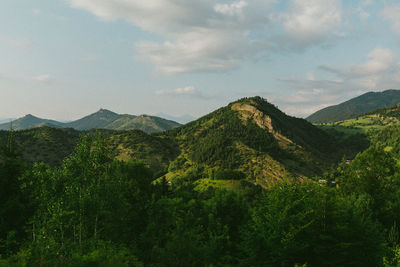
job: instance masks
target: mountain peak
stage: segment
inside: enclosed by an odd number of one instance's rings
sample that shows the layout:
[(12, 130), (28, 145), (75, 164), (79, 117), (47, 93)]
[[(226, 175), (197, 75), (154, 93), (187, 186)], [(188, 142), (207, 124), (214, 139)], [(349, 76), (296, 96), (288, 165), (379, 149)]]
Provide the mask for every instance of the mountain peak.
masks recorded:
[(107, 109), (101, 108), (95, 113), (107, 113), (118, 114), (114, 112)]
[[(288, 116), (264, 98), (257, 96), (248, 98), (243, 98), (217, 110), (195, 121), (168, 132), (168, 134), (178, 140), (178, 144), (182, 144), (182, 153), (179, 157), (198, 165), (216, 169), (223, 168), (249, 171), (252, 175), (247, 176), (251, 180), (254, 173), (263, 178), (256, 180), (257, 184), (266, 185), (272, 181), (285, 179), (289, 177), (310, 177), (321, 173), (321, 167), (315, 167), (310, 162), (318, 162), (319, 166), (323, 166), (326, 152), (331, 150), (333, 139), (324, 132), (303, 119)], [(189, 163), (180, 167), (178, 171), (190, 167)], [(299, 164), (293, 162), (293, 159), (298, 159)]]
[(33, 118), (37, 118), (38, 117), (31, 115), (33, 114), (28, 114), (24, 116), (24, 118), (29, 119)]
[(260, 96), (255, 96), (251, 97), (245, 97), (238, 100), (232, 103), (251, 103), (255, 104), (258, 103), (267, 102), (268, 104), (268, 100), (267, 99)]

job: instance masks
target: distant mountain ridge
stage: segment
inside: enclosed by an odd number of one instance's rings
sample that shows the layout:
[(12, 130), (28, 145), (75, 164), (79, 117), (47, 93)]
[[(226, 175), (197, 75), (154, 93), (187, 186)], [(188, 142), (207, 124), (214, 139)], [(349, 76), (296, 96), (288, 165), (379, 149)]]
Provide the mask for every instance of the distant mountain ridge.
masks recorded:
[(313, 123), (324, 123), (335, 122), (350, 119), (369, 112), (382, 108), (396, 105), (400, 103), (400, 90), (391, 89), (381, 92), (369, 92), (359, 96), (337, 105), (327, 107), (316, 112), (307, 117), (306, 120)]
[(64, 123), (58, 121), (39, 118), (29, 114), (21, 118), (6, 123), (0, 124), (0, 130), (9, 130), (11, 126), (14, 130), (21, 130), (46, 126), (57, 128), (72, 128), (78, 130), (104, 129), (119, 130), (131, 130), (138, 129), (148, 133), (161, 132), (181, 125), (177, 122), (153, 116), (143, 115), (138, 116), (126, 114), (118, 114), (105, 109), (100, 109), (99, 111), (72, 122)]
[(33, 128), (44, 126), (58, 127), (62, 127), (63, 123), (53, 120), (49, 120), (36, 117), (30, 114), (28, 114), (23, 117), (6, 123), (0, 124), (0, 129), (3, 130), (8, 130), (12, 127), (13, 129), (18, 130)]

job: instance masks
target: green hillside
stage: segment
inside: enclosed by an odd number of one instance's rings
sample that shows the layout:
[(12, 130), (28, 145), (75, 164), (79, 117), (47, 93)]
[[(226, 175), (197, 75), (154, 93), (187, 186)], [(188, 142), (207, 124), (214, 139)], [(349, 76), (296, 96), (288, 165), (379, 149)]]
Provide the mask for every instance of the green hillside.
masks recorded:
[(390, 126), (400, 126), (400, 105), (391, 106), (383, 108), (358, 116), (354, 118), (336, 122), (332, 123), (326, 123), (316, 124), (319, 128), (327, 130), (334, 130), (348, 134), (354, 134), (358, 133), (365, 134), (371, 136), (382, 130), (387, 128)]
[(400, 103), (400, 90), (388, 90), (381, 92), (369, 92), (357, 97), (337, 105), (327, 107), (316, 112), (306, 118), (309, 121), (313, 123), (324, 123), (341, 121), (356, 117), (362, 114), (370, 112), (380, 108), (396, 105)]
[(24, 129), (31, 128), (46, 126), (56, 127), (60, 127), (64, 124), (57, 121), (38, 118), (30, 114), (27, 115), (21, 118), (14, 120), (11, 122), (0, 124), (0, 130), (9, 130), (12, 125), (12, 128), (16, 130), (20, 130)]
[[(96, 135), (99, 133), (105, 136), (106, 140), (110, 142), (110, 148), (117, 159), (125, 161), (134, 160), (140, 160), (153, 170), (155, 175), (167, 169), (170, 161), (174, 159), (178, 153), (178, 148), (172, 141), (164, 137), (158, 137), (147, 134), (139, 130), (124, 131), (104, 130), (79, 131), (69, 128), (39, 127), (25, 130), (17, 131), (12, 133), (15, 139), (17, 148), (21, 152), (24, 159), (32, 164), (36, 162), (44, 162), (50, 165), (55, 166), (60, 165), (65, 158), (71, 154), (80, 138), (85, 135)], [(0, 131), (0, 144), (4, 144), (9, 136), (9, 131)]]
[(134, 160), (139, 160), (143, 162), (154, 171), (154, 175), (158, 177), (167, 170), (170, 162), (175, 159), (179, 152), (178, 148), (174, 141), (164, 136), (156, 136), (147, 134), (139, 130), (129, 130), (131, 131), (115, 132), (109, 135), (109, 139), (111, 143), (112, 149), (116, 155), (117, 159), (125, 161)]
[[(40, 162), (44, 162), (50, 165), (60, 165), (64, 159), (66, 157), (72, 153), (79, 139), (80, 132), (70, 129), (65, 129), (49, 127), (41, 127), (37, 128), (17, 131), (13, 132), (17, 148), (21, 153), (25, 160), (31, 163)], [(4, 145), (10, 133), (7, 131), (0, 131), (0, 143)]]
[(344, 151), (341, 151), (335, 138), (304, 120), (288, 116), (260, 97), (241, 99), (215, 111), (193, 122), (166, 132), (165, 134), (176, 140), (182, 152), (170, 165), (167, 179), (176, 179), (180, 177), (190, 176), (195, 179), (214, 176), (227, 169), (225, 175), (234, 179), (238, 177), (246, 178), (256, 184), (268, 186), (277, 181), (295, 178), (300, 180), (320, 174), (328, 166), (343, 155)]
[(121, 116), (104, 127), (105, 129), (124, 130), (132, 130), (134, 129), (141, 130), (147, 133), (151, 133), (160, 132), (180, 126), (180, 124), (176, 122), (157, 117), (153, 116), (145, 115), (136, 116), (130, 115), (119, 115)]

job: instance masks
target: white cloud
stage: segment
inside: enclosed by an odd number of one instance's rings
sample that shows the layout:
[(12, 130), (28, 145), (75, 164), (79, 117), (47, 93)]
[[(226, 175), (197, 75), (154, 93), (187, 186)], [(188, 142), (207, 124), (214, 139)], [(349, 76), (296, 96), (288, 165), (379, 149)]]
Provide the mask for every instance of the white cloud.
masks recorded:
[(329, 71), (348, 78), (353, 79), (361, 77), (368, 77), (375, 76), (388, 71), (392, 68), (396, 66), (396, 61), (395, 56), (391, 50), (382, 48), (376, 48), (370, 52), (367, 56), (368, 60), (364, 63), (356, 65), (351, 65), (350, 67), (340, 68), (329, 66), (321, 66), (322, 69)]
[(203, 71), (222, 71), (237, 67), (238, 61), (252, 56), (255, 52), (255, 42), (248, 37), (250, 31), (263, 26), (269, 22), (266, 15), (273, 0), (251, 0), (251, 4), (242, 0), (230, 4), (216, 3), (211, 0), (189, 1), (159, 0), (146, 1), (138, 0), (116, 0), (111, 2), (104, 0), (71, 0), (71, 5), (76, 8), (83, 8), (106, 20), (112, 20), (120, 18), (127, 20), (144, 30), (164, 36), (165, 42), (152, 42), (144, 41), (134, 44), (139, 54), (139, 58), (155, 65), (157, 70), (164, 73), (173, 73)]
[[(163, 73), (172, 73), (210, 71), (224, 71), (238, 67), (240, 62), (247, 59), (253, 59), (263, 53), (270, 53), (277, 49), (282, 49), (281, 45), (289, 40), (293, 45), (304, 49), (309, 46), (318, 43), (337, 35), (333, 31), (337, 30), (341, 22), (341, 9), (340, 0), (291, 0), (291, 4), (288, 10), (276, 13), (273, 5), (278, 0), (240, 0), (228, 2), (224, 0), (215, 1), (211, 0), (181, 1), (173, 0), (69, 0), (72, 7), (87, 10), (103, 20), (111, 20), (124, 19), (143, 30), (157, 34), (163, 38), (163, 42), (141, 41), (136, 43), (137, 57), (156, 66), (156, 70)], [(276, 36), (276, 27), (283, 29), (285, 34)]]
[(179, 88), (173, 89), (167, 89), (159, 90), (155, 92), (156, 95), (160, 95), (179, 96), (188, 96), (200, 98), (205, 98), (203, 95), (196, 87), (192, 86), (188, 86), (186, 87)]
[(243, 14), (243, 8), (244, 8), (249, 5), (248, 4), (246, 1), (238, 1), (240, 2), (235, 2), (231, 4), (217, 4), (214, 6), (214, 10), (219, 13), (226, 15), (234, 16), (237, 15), (242, 16)]
[(154, 64), (159, 71), (166, 73), (192, 72), (199, 71), (222, 71), (237, 67), (238, 60), (250, 56), (254, 50), (245, 51), (253, 45), (246, 40), (246, 36), (240, 31), (233, 30), (229, 31), (222, 29), (199, 29), (199, 30), (182, 34), (177, 37), (174, 42), (167, 41), (163, 43), (143, 42), (136, 44), (137, 51), (141, 54), (141, 58)]
[(310, 45), (324, 41), (328, 38), (336, 37), (341, 34), (337, 31), (342, 22), (342, 15), (341, 0), (292, 0), (289, 10), (286, 12), (279, 14), (275, 19), (280, 20), (287, 35), (286, 37), (295, 43), (293, 45), (303, 49)]
[(32, 80), (40, 83), (47, 83), (51, 81), (52, 79), (52, 77), (48, 74), (44, 74), (40, 75), (32, 77)]
[(392, 29), (395, 34), (397, 34), (400, 38), (400, 4), (396, 4), (398, 5), (394, 5), (385, 7), (381, 13), (381, 14), (385, 20), (389, 21), (392, 25)]
[(169, 90), (163, 89), (165, 90), (160, 90), (156, 91), (156, 94), (159, 95), (193, 95), (198, 93), (198, 90), (193, 86), (186, 86), (188, 87), (178, 88)]

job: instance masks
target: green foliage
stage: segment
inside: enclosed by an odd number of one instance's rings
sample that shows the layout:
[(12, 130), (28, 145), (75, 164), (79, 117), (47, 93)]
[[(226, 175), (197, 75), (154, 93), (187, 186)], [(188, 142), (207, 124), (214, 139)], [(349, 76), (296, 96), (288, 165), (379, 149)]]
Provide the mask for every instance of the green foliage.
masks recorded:
[(1, 151), (2, 149), (0, 165), (0, 254), (8, 255), (16, 251), (22, 239), (25, 238), (24, 225), (31, 214), (29, 203), (23, 191), (20, 189), (22, 182), (20, 178), (25, 172), (27, 168), (27, 164), (19, 157), (14, 139), (13, 132), (10, 132), (10, 134), (6, 144), (2, 145)]
[(379, 232), (379, 227), (368, 216), (368, 207), (365, 207), (363, 198), (355, 199), (342, 198), (336, 195), (333, 189), (309, 183), (300, 185), (292, 184), (280, 184), (273, 188), (261, 198), (259, 204), (255, 207), (249, 227), (245, 235), (244, 246), (245, 251), (248, 256), (244, 263), (248, 266), (290, 266), (307, 263), (307, 266), (377, 266), (382, 257), (383, 240)]
[(359, 154), (350, 164), (342, 164), (338, 170), (337, 181), (340, 187), (340, 191), (346, 194), (366, 194), (370, 199), (370, 204), (375, 218), (379, 220), (384, 226), (388, 228), (392, 226), (393, 222), (400, 222), (400, 200), (398, 196), (400, 192), (400, 186), (399, 167), (396, 161), (390, 153), (373, 147)]
[(238, 264), (240, 237), (240, 233), (239, 229), (247, 222), (247, 206), (243, 199), (238, 195), (232, 192), (218, 190), (212, 197), (206, 200), (201, 200), (196, 197), (197, 193), (193, 191), (184, 189), (185, 193), (181, 196), (182, 191), (175, 193), (168, 198), (164, 197), (154, 202), (149, 210), (151, 221), (148, 226), (147, 230), (143, 235), (143, 239), (144, 243), (141, 247), (149, 248), (144, 261), (149, 262), (157, 266), (202, 266), (233, 265)]
[[(77, 250), (81, 253), (89, 253), (81, 259), (84, 263), (86, 258), (101, 261), (101, 251), (93, 250), (92, 241), (96, 244), (97, 240), (105, 240), (128, 245), (132, 245), (136, 242), (134, 237), (143, 230), (146, 224), (146, 206), (151, 197), (151, 181), (152, 173), (140, 163), (126, 163), (114, 161), (104, 137), (100, 136), (95, 137), (85, 136), (80, 142), (75, 151), (64, 163), (62, 168), (52, 170), (43, 165), (36, 165), (31, 172), (30, 186), (32, 187), (32, 195), (33, 203), (36, 203), (36, 211), (31, 223), (33, 246), (32, 261), (38, 257), (49, 264), (69, 264), (73, 252)], [(41, 198), (37, 199), (38, 194)]]
[(245, 178), (245, 174), (243, 172), (235, 170), (223, 169), (218, 169), (213, 175), (213, 179), (220, 180), (240, 180)]
[[(209, 172), (193, 162), (184, 177), (169, 185), (165, 178), (153, 184), (151, 171), (139, 162), (122, 162), (114, 159), (113, 150), (106, 136), (90, 134), (82, 138), (72, 155), (67, 158), (59, 168), (54, 168), (42, 163), (34, 165), (30, 171), (16, 172), (18, 183), (15, 187), (15, 195), (26, 195), (27, 201), (21, 205), (34, 210), (18, 224), (29, 233), (18, 237), (18, 229), (1, 230), (4, 235), (1, 264), (8, 266), (235, 266), (376, 266), (384, 264), (397, 264), (396, 250), (399, 243), (397, 225), (400, 203), (397, 165), (391, 154), (373, 147), (358, 156), (351, 164), (344, 164), (330, 175), (340, 184), (338, 188), (312, 182), (294, 183), (279, 183), (267, 190), (249, 186), (244, 180), (236, 181), (232, 179), (242, 177), (241, 172), (220, 168), (210, 172), (215, 186), (206, 186), (205, 179), (197, 180)], [(244, 188), (240, 190), (222, 184), (235, 185)], [(189, 162), (177, 160), (177, 165), (185, 165)], [(5, 167), (11, 168), (14, 164), (10, 160)], [(221, 176), (232, 180), (218, 180)], [(9, 194), (5, 203), (12, 198)]]
[[(15, 142), (21, 150), (20, 157), (32, 164), (39, 162), (45, 162), (53, 166), (61, 164), (65, 157), (69, 156), (71, 154), (79, 139), (80, 133), (70, 129), (59, 129), (48, 127), (43, 127), (35, 129), (16, 131), (14, 133)], [(6, 142), (9, 132), (4, 131), (0, 131), (0, 142)]]

